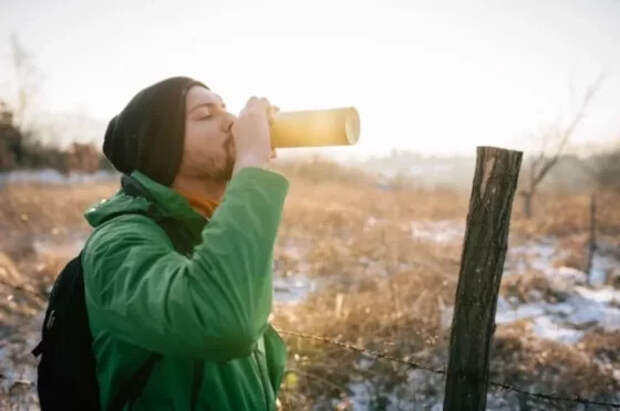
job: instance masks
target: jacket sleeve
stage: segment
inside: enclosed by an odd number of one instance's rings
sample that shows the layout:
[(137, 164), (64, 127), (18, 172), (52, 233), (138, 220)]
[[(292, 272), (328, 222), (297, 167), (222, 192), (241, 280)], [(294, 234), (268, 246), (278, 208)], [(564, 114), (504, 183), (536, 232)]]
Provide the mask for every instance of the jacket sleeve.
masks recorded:
[(122, 224), (112, 221), (92, 235), (83, 258), (87, 307), (92, 328), (106, 330), (121, 340), (165, 355), (200, 358), (213, 361), (223, 361), (248, 355), (267, 326), (267, 319), (271, 309), (272, 287), (271, 268), (274, 243), (288, 186), (286, 179), (278, 174), (254, 168), (247, 168), (238, 172), (229, 183), (222, 202), (202, 232), (202, 241), (194, 250), (193, 256), (189, 258), (175, 252), (165, 232), (147, 217), (136, 215), (127, 216)]

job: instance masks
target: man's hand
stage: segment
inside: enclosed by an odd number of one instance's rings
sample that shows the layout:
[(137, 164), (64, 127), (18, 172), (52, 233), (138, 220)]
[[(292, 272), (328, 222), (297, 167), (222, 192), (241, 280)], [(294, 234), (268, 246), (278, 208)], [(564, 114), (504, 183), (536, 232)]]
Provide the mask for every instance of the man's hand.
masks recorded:
[(270, 159), (275, 157), (275, 152), (271, 146), (271, 142), (270, 129), (269, 125), (277, 109), (276, 107), (272, 106), (266, 98), (251, 97), (235, 122), (232, 127), (232, 133), (235, 143), (236, 159), (233, 174), (245, 167), (264, 167)]

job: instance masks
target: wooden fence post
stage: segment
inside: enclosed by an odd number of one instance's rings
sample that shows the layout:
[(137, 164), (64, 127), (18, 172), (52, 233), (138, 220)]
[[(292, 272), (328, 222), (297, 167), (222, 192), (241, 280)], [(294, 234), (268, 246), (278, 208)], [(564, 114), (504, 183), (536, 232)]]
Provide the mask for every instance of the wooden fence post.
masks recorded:
[(449, 356), (444, 403), (444, 410), (484, 410), (486, 405), (489, 353), (491, 341), (495, 328), (495, 318), (497, 299), (507, 247), (511, 211), (522, 159), (522, 152), (490, 147), (478, 147), (476, 166), (468, 214), (451, 331)]

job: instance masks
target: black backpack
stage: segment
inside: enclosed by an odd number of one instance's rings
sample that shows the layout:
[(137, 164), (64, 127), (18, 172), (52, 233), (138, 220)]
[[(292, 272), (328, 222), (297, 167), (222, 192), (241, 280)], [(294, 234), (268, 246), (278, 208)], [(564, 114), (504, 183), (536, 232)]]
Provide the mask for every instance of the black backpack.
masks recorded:
[[(91, 346), (92, 340), (87, 315), (84, 291), (84, 281), (81, 260), (82, 252), (65, 266), (56, 279), (52, 288), (42, 328), (42, 339), (31, 353), (36, 356), (42, 355), (38, 368), (37, 388), (42, 411), (100, 410), (99, 391), (95, 370), (96, 361)], [(151, 200), (152, 207), (142, 214), (154, 219), (167, 233), (178, 252), (188, 256), (199, 238), (189, 238), (188, 232), (179, 229), (178, 223), (174, 220), (161, 218), (154, 208), (151, 196), (134, 178), (124, 175), (121, 180), (123, 192), (133, 196), (141, 196)], [(144, 363), (123, 383), (118, 388), (109, 408), (114, 411), (120, 411), (126, 404), (134, 401), (142, 391), (156, 362), (162, 358), (160, 353), (152, 353)], [(113, 218), (128, 213), (120, 213), (109, 217)]]

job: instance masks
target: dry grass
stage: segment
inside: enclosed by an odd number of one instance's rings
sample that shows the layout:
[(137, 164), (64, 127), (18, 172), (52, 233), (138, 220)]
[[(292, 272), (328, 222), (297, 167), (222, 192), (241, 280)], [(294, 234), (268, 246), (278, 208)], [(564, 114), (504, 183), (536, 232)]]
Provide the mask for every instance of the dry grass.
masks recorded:
[(117, 183), (98, 184), (54, 185), (32, 184), (22, 183), (18, 184), (9, 184), (0, 190), (0, 230), (13, 230), (25, 233), (38, 234), (52, 233), (55, 229), (59, 231), (70, 229), (86, 229), (87, 225), (82, 216), (86, 209), (94, 203), (110, 196), (119, 188)]
[(518, 386), (534, 386), (539, 391), (552, 392), (558, 396), (569, 398), (604, 398), (620, 391), (620, 382), (614, 377), (612, 369), (599, 367), (593, 360), (593, 354), (607, 353), (611, 344), (620, 342), (620, 333), (606, 334), (594, 334), (574, 346), (538, 338), (533, 335), (530, 322), (518, 321), (507, 325), (499, 326), (496, 332), (490, 367), (490, 378)]
[[(283, 276), (303, 272), (321, 282), (320, 292), (309, 296), (303, 304), (276, 306), (273, 322), (280, 328), (330, 337), (440, 368), (445, 365), (449, 322), (448, 307), (453, 303), (458, 273), (462, 238), (435, 242), (411, 237), (411, 221), (446, 221), (464, 224), (470, 193), (460, 191), (411, 189), (401, 184), (397, 190), (377, 184), (372, 177), (355, 170), (340, 168), (329, 162), (316, 161), (308, 166), (279, 165), (278, 169), (291, 180), (291, 188), (286, 203), (275, 254), (279, 274)], [(617, 365), (618, 334), (598, 334), (573, 347), (542, 341), (534, 337), (524, 321), (498, 328), (491, 368), (492, 378), (542, 389), (594, 397), (619, 388), (609, 373), (592, 364), (592, 358), (607, 356)], [(16, 261), (16, 269), (39, 289), (48, 284), (65, 261), (34, 255), (31, 248), (32, 236), (53, 235), (59, 238), (74, 230), (89, 230), (81, 215), (88, 206), (114, 193), (119, 187), (116, 183), (72, 186), (12, 185), (5, 187), (0, 195), (0, 227), (5, 234), (0, 241), (0, 250)], [(285, 409), (307, 409), (331, 406), (335, 397), (343, 410), (350, 406), (348, 384), (357, 379), (371, 381), (379, 405), (383, 394), (406, 382), (410, 369), (388, 362), (376, 362), (363, 367), (358, 353), (286, 335), (289, 352), (289, 373), (283, 386), (281, 399)], [(559, 236), (561, 247), (570, 251), (565, 259), (556, 264), (582, 267), (589, 224), (589, 196), (585, 194), (544, 193), (535, 199), (535, 218), (527, 221), (520, 212), (519, 198), (515, 203), (511, 231), (524, 237)], [(558, 298), (545, 278), (535, 271), (512, 277), (502, 283), (502, 293), (528, 302), (532, 288), (541, 291), (548, 302)], [(620, 246), (620, 193), (599, 193), (598, 229)], [(436, 397), (443, 390), (441, 378), (425, 373), (418, 387), (417, 398)], [(0, 300), (4, 300), (11, 290), (0, 288)], [(41, 304), (32, 302), (29, 306), (40, 310)]]
[[(417, 241), (411, 238), (407, 223), (413, 220), (465, 220), (469, 193), (437, 190), (427, 191), (403, 189), (387, 191), (365, 181), (345, 184), (330, 179), (321, 183), (295, 176), (285, 212), (279, 245), (304, 244), (312, 249), (303, 259), (312, 267), (309, 273), (329, 279), (321, 293), (311, 296), (304, 305), (278, 307), (274, 321), (280, 327), (328, 337), (407, 358), (438, 368), (445, 365), (448, 333), (441, 309), (453, 303), (462, 244), (458, 240), (446, 244)], [(606, 394), (618, 391), (618, 383), (609, 370), (605, 371), (591, 361), (591, 341), (575, 347), (538, 339), (523, 322), (499, 327), (491, 367), (494, 379), (542, 391), (593, 398), (604, 398)], [(348, 384), (360, 378), (370, 381), (378, 388), (376, 405), (381, 403), (381, 392), (406, 381), (407, 369), (391, 363), (375, 363), (367, 369), (361, 367), (359, 354), (292, 336), (287, 338), (290, 350), (290, 367), (295, 370), (295, 384), (284, 384), (282, 394), (286, 409), (309, 409), (312, 404), (328, 404), (327, 398), (341, 398), (340, 405), (347, 409)], [(515, 205), (511, 231), (523, 237), (559, 236), (559, 245), (567, 254), (555, 264), (583, 269), (586, 256), (589, 222), (589, 195), (541, 194), (534, 206), (539, 207), (533, 220), (526, 220)], [(515, 296), (524, 303), (541, 296), (551, 304), (564, 298), (541, 273), (534, 271), (505, 279), (501, 293), (506, 297)], [(618, 193), (599, 193), (599, 213), (597, 218), (600, 231), (616, 238), (620, 232), (620, 214), (614, 205), (620, 203)], [(295, 272), (295, 261), (284, 254), (287, 270)], [(421, 392), (431, 396), (438, 393), (427, 386), (420, 386)], [(442, 384), (431, 373), (424, 379)], [(544, 409), (549, 405), (542, 403), (533, 409)], [(536, 289), (538, 294), (531, 296), (530, 291)]]
[[(590, 226), (590, 193), (570, 193), (542, 192), (535, 197), (533, 205), (534, 215), (532, 219), (526, 219), (521, 209), (520, 198), (515, 198), (511, 231), (532, 235), (553, 235), (562, 236), (587, 232)], [(597, 212), (596, 216), (598, 229), (600, 233), (617, 236), (620, 232), (620, 192), (616, 191), (596, 192)]]

